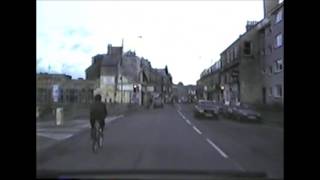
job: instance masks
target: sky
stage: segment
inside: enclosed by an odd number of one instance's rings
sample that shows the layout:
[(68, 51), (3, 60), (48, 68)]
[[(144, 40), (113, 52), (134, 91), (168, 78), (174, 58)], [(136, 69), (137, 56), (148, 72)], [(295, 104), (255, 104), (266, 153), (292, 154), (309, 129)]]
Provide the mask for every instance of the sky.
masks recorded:
[(37, 0), (36, 31), (37, 45), (36, 49), (37, 63), (37, 72), (62, 73), (70, 75), (74, 78), (85, 78), (85, 69), (91, 65), (92, 57), (98, 54), (107, 53), (107, 45), (121, 46), (123, 38), (124, 51), (132, 50), (136, 52), (137, 56), (146, 58), (150, 61), (153, 68), (163, 68), (167, 65), (174, 83), (183, 82), (183, 84), (195, 84), (200, 77), (201, 72), (212, 65), (220, 59), (220, 53), (245, 32), (246, 21), (260, 21), (263, 17), (263, 0), (239, 0), (173, 1), (157, 0), (143, 1), (113, 1), (109, 0), (91, 1)]

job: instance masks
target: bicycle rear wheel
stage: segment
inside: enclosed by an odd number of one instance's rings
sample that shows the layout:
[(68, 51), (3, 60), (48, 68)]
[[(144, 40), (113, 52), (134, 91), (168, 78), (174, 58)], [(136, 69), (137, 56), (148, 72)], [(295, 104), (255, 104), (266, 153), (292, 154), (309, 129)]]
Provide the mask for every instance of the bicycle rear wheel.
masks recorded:
[(94, 135), (92, 145), (92, 149), (95, 154), (97, 152), (99, 147), (100, 131), (100, 127), (99, 123), (96, 122), (93, 131), (94, 129), (94, 133), (93, 133)]
[(98, 135), (99, 139), (98, 140), (99, 148), (102, 148), (103, 146), (103, 134), (102, 129), (99, 129), (99, 137)]
[(98, 148), (98, 144), (97, 141), (94, 141), (92, 145), (92, 149), (95, 154), (97, 152), (99, 147)]

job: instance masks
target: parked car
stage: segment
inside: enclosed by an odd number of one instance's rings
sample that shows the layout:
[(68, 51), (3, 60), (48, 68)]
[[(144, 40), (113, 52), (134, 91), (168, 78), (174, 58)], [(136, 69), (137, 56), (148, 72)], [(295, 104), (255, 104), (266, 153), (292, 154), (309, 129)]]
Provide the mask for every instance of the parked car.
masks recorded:
[(163, 108), (164, 104), (162, 98), (159, 96), (154, 96), (153, 99), (153, 108), (159, 108), (157, 107)]
[(219, 106), (218, 104), (213, 102), (214, 101), (204, 100), (199, 100), (197, 104), (194, 107), (194, 116), (197, 117), (203, 116), (206, 117), (210, 117), (218, 119), (219, 110)]
[(228, 118), (232, 118), (234, 117), (234, 113), (233, 113), (236, 109), (237, 107), (235, 105), (225, 104), (220, 104), (220, 114), (225, 117)]
[(261, 114), (254, 109), (253, 107), (249, 107), (249, 106), (245, 104), (241, 104), (241, 105), (234, 109), (233, 114), (234, 118), (240, 120), (244, 120), (254, 122), (260, 122), (261, 120)]

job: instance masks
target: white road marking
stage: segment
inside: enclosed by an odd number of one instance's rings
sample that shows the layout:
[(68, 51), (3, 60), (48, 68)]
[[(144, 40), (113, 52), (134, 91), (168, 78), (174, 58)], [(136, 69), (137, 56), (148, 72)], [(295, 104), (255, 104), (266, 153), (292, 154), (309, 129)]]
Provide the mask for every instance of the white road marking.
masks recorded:
[(177, 106), (179, 110), (181, 110), (181, 106), (178, 104)]
[(224, 158), (228, 158), (228, 156), (217, 146), (209, 139), (208, 138), (206, 139), (208, 143), (216, 149)]
[(182, 118), (190, 125), (192, 125), (190, 121), (178, 110), (177, 111)]
[(60, 140), (66, 139), (69, 138), (75, 134), (71, 133), (37, 133), (37, 136), (41, 136), (46, 137), (51, 139)]
[(183, 119), (186, 120), (188, 119), (179, 111), (178, 112)]
[(104, 120), (106, 121), (104, 122), (109, 123), (117, 119), (124, 117), (124, 115), (118, 115), (120, 116), (108, 117)]
[(197, 127), (193, 126), (193, 128), (197, 133), (201, 135), (202, 133)]
[(68, 128), (59, 129), (57, 128), (37, 128), (37, 132), (42, 133), (40, 132), (45, 133), (45, 132), (52, 133), (50, 132), (55, 133), (74, 133), (79, 131), (82, 129), (76, 128), (72, 128), (74, 129)]
[[(218, 146), (213, 143), (210, 139), (206, 138), (206, 141), (213, 147), (225, 158), (229, 158), (235, 165), (236, 166), (242, 171), (245, 171), (244, 168), (243, 168), (236, 162), (230, 159)], [(191, 120), (189, 120), (184, 116), (180, 110), (177, 110), (177, 111), (182, 118), (190, 125), (191, 125), (196, 132), (201, 135), (202, 133), (197, 127), (192, 125), (190, 121)]]
[[(41, 126), (39, 122), (37, 125), (37, 136), (41, 136), (52, 139), (57, 140), (62, 140), (67, 139), (73, 136), (81, 131), (86, 128), (90, 127), (90, 125), (88, 121), (78, 120), (76, 120), (74, 121), (68, 125), (62, 126), (63, 127), (58, 127), (52, 124), (52, 126), (50, 127), (41, 127)], [(107, 117), (105, 120), (106, 123), (109, 123), (117, 119), (124, 117), (124, 115), (118, 115), (120, 116)], [(43, 124), (50, 124), (45, 122), (46, 123), (40, 123)]]
[(241, 171), (245, 171), (245, 169), (240, 166), (237, 162), (233, 161), (233, 162)]

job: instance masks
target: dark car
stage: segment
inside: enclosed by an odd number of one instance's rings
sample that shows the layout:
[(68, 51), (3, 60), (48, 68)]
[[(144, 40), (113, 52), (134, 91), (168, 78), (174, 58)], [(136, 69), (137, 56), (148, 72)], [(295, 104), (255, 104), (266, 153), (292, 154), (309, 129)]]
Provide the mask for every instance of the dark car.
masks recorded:
[(207, 117), (212, 117), (217, 119), (218, 118), (219, 110), (219, 105), (216, 103), (212, 101), (206, 100), (199, 100), (199, 101), (194, 107), (194, 116), (198, 117), (202, 116)]
[(240, 120), (244, 120), (254, 122), (260, 122), (261, 120), (261, 114), (254, 109), (254, 108), (249, 106), (245, 104), (241, 104), (241, 105), (234, 109), (233, 114), (234, 118)]

